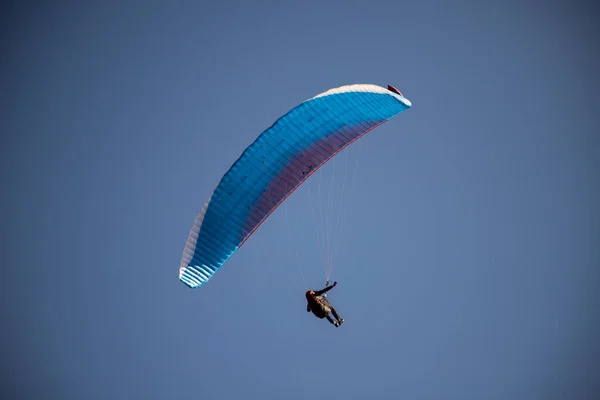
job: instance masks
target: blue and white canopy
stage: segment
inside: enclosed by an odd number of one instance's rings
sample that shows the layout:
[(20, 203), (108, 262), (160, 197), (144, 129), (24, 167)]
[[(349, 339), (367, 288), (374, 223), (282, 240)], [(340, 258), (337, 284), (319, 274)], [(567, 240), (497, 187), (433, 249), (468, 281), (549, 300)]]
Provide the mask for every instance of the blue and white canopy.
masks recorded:
[(194, 223), (182, 256), (178, 278), (189, 287), (196, 288), (206, 283), (284, 200), (316, 170), (343, 149), (371, 130), (411, 107), (411, 102), (392, 86), (386, 88), (368, 84), (355, 84), (329, 90), (305, 101), (281, 117), (248, 147), (226, 173), (202, 207)]

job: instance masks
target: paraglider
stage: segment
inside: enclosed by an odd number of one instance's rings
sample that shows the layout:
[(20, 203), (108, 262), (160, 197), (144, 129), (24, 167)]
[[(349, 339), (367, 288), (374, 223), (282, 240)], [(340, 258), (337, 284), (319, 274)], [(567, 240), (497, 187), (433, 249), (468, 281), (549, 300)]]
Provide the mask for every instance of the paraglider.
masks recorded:
[(184, 249), (179, 269), (179, 280), (191, 288), (197, 288), (206, 283), (248, 239), (278, 206), (316, 170), (349, 145), (370, 131), (411, 107), (411, 102), (390, 84), (387, 89), (376, 85), (356, 84), (334, 88), (305, 101), (281, 117), (270, 127), (261, 133), (254, 142), (250, 144), (221, 179), (202, 207), (194, 222)]
[[(325, 318), (336, 327), (339, 327), (345, 320), (339, 316), (335, 309), (328, 300), (326, 292), (327, 292), (337, 285), (337, 281), (333, 283), (335, 284), (327, 286), (323, 289), (316, 291), (310, 290), (305, 293), (305, 296), (307, 300), (307, 312), (311, 312), (317, 317), (321, 319)], [(335, 319), (335, 321), (329, 314), (331, 313)]]

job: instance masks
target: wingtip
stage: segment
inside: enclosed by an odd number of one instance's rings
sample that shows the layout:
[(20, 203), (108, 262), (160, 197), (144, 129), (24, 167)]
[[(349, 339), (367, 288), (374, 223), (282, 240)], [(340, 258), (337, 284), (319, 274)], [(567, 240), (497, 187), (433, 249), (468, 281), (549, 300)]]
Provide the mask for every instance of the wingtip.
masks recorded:
[(403, 103), (406, 107), (411, 107), (412, 105), (412, 103), (406, 98), (402, 94), (397, 88), (392, 85), (388, 84), (388, 90), (396, 95), (400, 96), (398, 97), (396, 96), (399, 101)]

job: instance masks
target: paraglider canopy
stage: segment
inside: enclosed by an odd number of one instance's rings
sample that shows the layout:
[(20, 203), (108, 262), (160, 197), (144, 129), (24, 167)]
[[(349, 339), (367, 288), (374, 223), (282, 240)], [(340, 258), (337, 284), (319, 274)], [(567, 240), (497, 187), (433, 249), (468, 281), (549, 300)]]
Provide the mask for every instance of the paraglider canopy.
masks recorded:
[(281, 117), (270, 127), (260, 134), (254, 142), (250, 144), (223, 177), (202, 207), (196, 218), (183, 253), (179, 270), (179, 279), (192, 289), (206, 283), (289, 195), (321, 166), (345, 148), (368, 132), (411, 107), (410, 101), (391, 85), (386, 89), (376, 85), (356, 84), (331, 89), (300, 104)]

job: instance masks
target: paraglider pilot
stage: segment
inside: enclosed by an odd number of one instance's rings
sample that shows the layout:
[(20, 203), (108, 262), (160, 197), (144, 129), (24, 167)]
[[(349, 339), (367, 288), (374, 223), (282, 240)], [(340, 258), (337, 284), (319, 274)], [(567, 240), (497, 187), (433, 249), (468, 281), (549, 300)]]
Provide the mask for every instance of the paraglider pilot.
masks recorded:
[[(317, 317), (321, 319), (326, 318), (332, 324), (338, 328), (344, 321), (344, 319), (339, 317), (336, 311), (326, 298), (326, 292), (330, 290), (338, 284), (334, 281), (333, 285), (328, 286), (321, 290), (316, 291), (310, 290), (305, 293), (307, 301), (307, 312), (311, 312)], [(336, 320), (335, 320), (328, 314), (332, 313)]]

